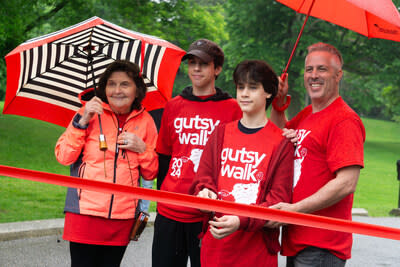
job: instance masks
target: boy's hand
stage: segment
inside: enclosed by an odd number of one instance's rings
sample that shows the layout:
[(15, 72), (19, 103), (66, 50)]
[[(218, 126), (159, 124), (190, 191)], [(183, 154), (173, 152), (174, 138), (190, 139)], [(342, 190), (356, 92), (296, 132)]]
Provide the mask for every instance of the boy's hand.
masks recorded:
[(197, 195), (199, 197), (214, 199), (217, 199), (217, 194), (210, 190), (206, 188), (202, 189)]
[(214, 238), (219, 239), (221, 239), (233, 233), (237, 230), (238, 230), (240, 225), (240, 221), (238, 216), (230, 215), (225, 215), (219, 218), (215, 217), (214, 216), (215, 221), (209, 221), (210, 227), (210, 231)]
[[(217, 199), (217, 194), (207, 188), (205, 188), (201, 190), (197, 195), (199, 197), (207, 198), (212, 199)], [(212, 211), (204, 210), (200, 210), (203, 212), (208, 213)]]

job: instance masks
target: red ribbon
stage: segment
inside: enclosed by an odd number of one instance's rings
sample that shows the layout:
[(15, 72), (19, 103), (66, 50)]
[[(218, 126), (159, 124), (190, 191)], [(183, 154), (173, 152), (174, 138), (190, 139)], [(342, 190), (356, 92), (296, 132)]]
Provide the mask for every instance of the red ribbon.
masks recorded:
[(241, 204), (227, 201), (207, 199), (189, 195), (128, 186), (84, 179), (68, 176), (18, 168), (0, 165), (0, 175), (68, 187), (79, 188), (101, 192), (132, 195), (138, 198), (154, 201), (206, 210), (211, 210), (227, 214), (231, 214), (281, 222), (338, 231), (360, 234), (396, 240), (400, 240), (400, 229), (333, 218), (266, 208), (261, 206)]

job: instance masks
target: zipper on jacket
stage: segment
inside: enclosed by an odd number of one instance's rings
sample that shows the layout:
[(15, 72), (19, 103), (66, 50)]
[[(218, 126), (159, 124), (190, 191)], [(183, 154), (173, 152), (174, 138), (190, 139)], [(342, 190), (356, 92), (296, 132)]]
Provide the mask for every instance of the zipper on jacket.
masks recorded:
[[(117, 165), (117, 163), (119, 152), (119, 148), (117, 142), (116, 143), (114, 159), (114, 163), (113, 178), (113, 182), (115, 185), (116, 181)], [(108, 218), (111, 219), (112, 209), (114, 198), (114, 194), (112, 194), (111, 197), (109, 211)], [(118, 127), (120, 126), (118, 125), (117, 137), (116, 140), (117, 140), (119, 135), (122, 131), (122, 128)]]
[[(119, 147), (116, 141), (116, 145), (114, 159), (114, 167), (113, 182), (115, 185), (116, 181), (117, 163), (119, 152)], [(120, 127), (118, 119), (114, 113), (113, 120), (115, 115), (116, 123), (117, 124), (113, 124), (117, 127), (117, 136), (116, 140), (117, 140), (119, 135), (122, 133), (123, 129), (123, 128), (130, 119), (133, 119), (128, 116), (124, 124)], [(111, 219), (112, 209), (114, 198), (114, 193), (113, 195), (112, 193), (110, 202), (108, 218)], [(123, 157), (125, 157), (125, 155), (126, 151), (124, 149), (122, 152)]]
[[(78, 177), (83, 178), (83, 177), (85, 170), (86, 166), (86, 162), (81, 162), (83, 163), (79, 166), (78, 173)], [(81, 198), (82, 189), (80, 187), (79, 189), (78, 196), (78, 200), (82, 199)]]

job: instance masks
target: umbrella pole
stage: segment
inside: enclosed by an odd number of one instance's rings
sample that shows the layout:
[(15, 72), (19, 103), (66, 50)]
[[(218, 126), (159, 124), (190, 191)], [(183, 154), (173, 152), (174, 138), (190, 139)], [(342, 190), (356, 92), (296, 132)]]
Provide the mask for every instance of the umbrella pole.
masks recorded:
[(310, 15), (312, 9), (315, 2), (315, 0), (313, 0), (308, 11), (305, 19), (302, 26), (297, 38), (297, 39), (293, 48), (290, 56), (286, 66), (281, 75), (281, 80), (284, 81), (285, 81), (286, 77), (286, 74), (290, 65), (291, 61), (293, 57), (304, 29)]
[[(103, 151), (107, 150), (107, 145), (106, 141), (105, 136), (103, 133), (102, 127), (101, 118), (100, 114), (97, 114), (98, 116), (100, 132), (99, 137), (99, 147), (101, 151)], [(88, 52), (89, 63), (91, 70), (92, 77), (93, 81), (94, 91), (94, 95), (97, 96), (96, 91), (96, 85), (94, 72), (93, 65), (93, 58), (91, 55), (91, 46), (89, 43), (89, 54)]]

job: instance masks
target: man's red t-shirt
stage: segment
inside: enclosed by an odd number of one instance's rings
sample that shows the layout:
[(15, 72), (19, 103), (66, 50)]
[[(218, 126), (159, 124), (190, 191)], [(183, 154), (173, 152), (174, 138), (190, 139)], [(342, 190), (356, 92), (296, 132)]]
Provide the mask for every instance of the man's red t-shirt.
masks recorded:
[[(340, 97), (326, 108), (316, 113), (312, 113), (312, 109), (309, 105), (295, 117), (287, 123), (286, 128), (296, 129), (298, 141), (295, 153), (293, 198), (293, 204), (312, 195), (327, 183), (336, 177), (335, 172), (344, 167), (357, 165), (363, 168), (363, 144), (365, 140), (365, 129), (359, 117)], [(282, 255), (292, 256), (308, 246), (313, 246), (326, 249), (338, 257), (344, 259), (351, 258), (352, 234), (297, 225), (289, 225), (283, 229), (282, 242)], [(353, 201), (353, 194), (350, 194), (339, 202), (327, 208), (315, 212), (312, 214), (350, 220)]]

